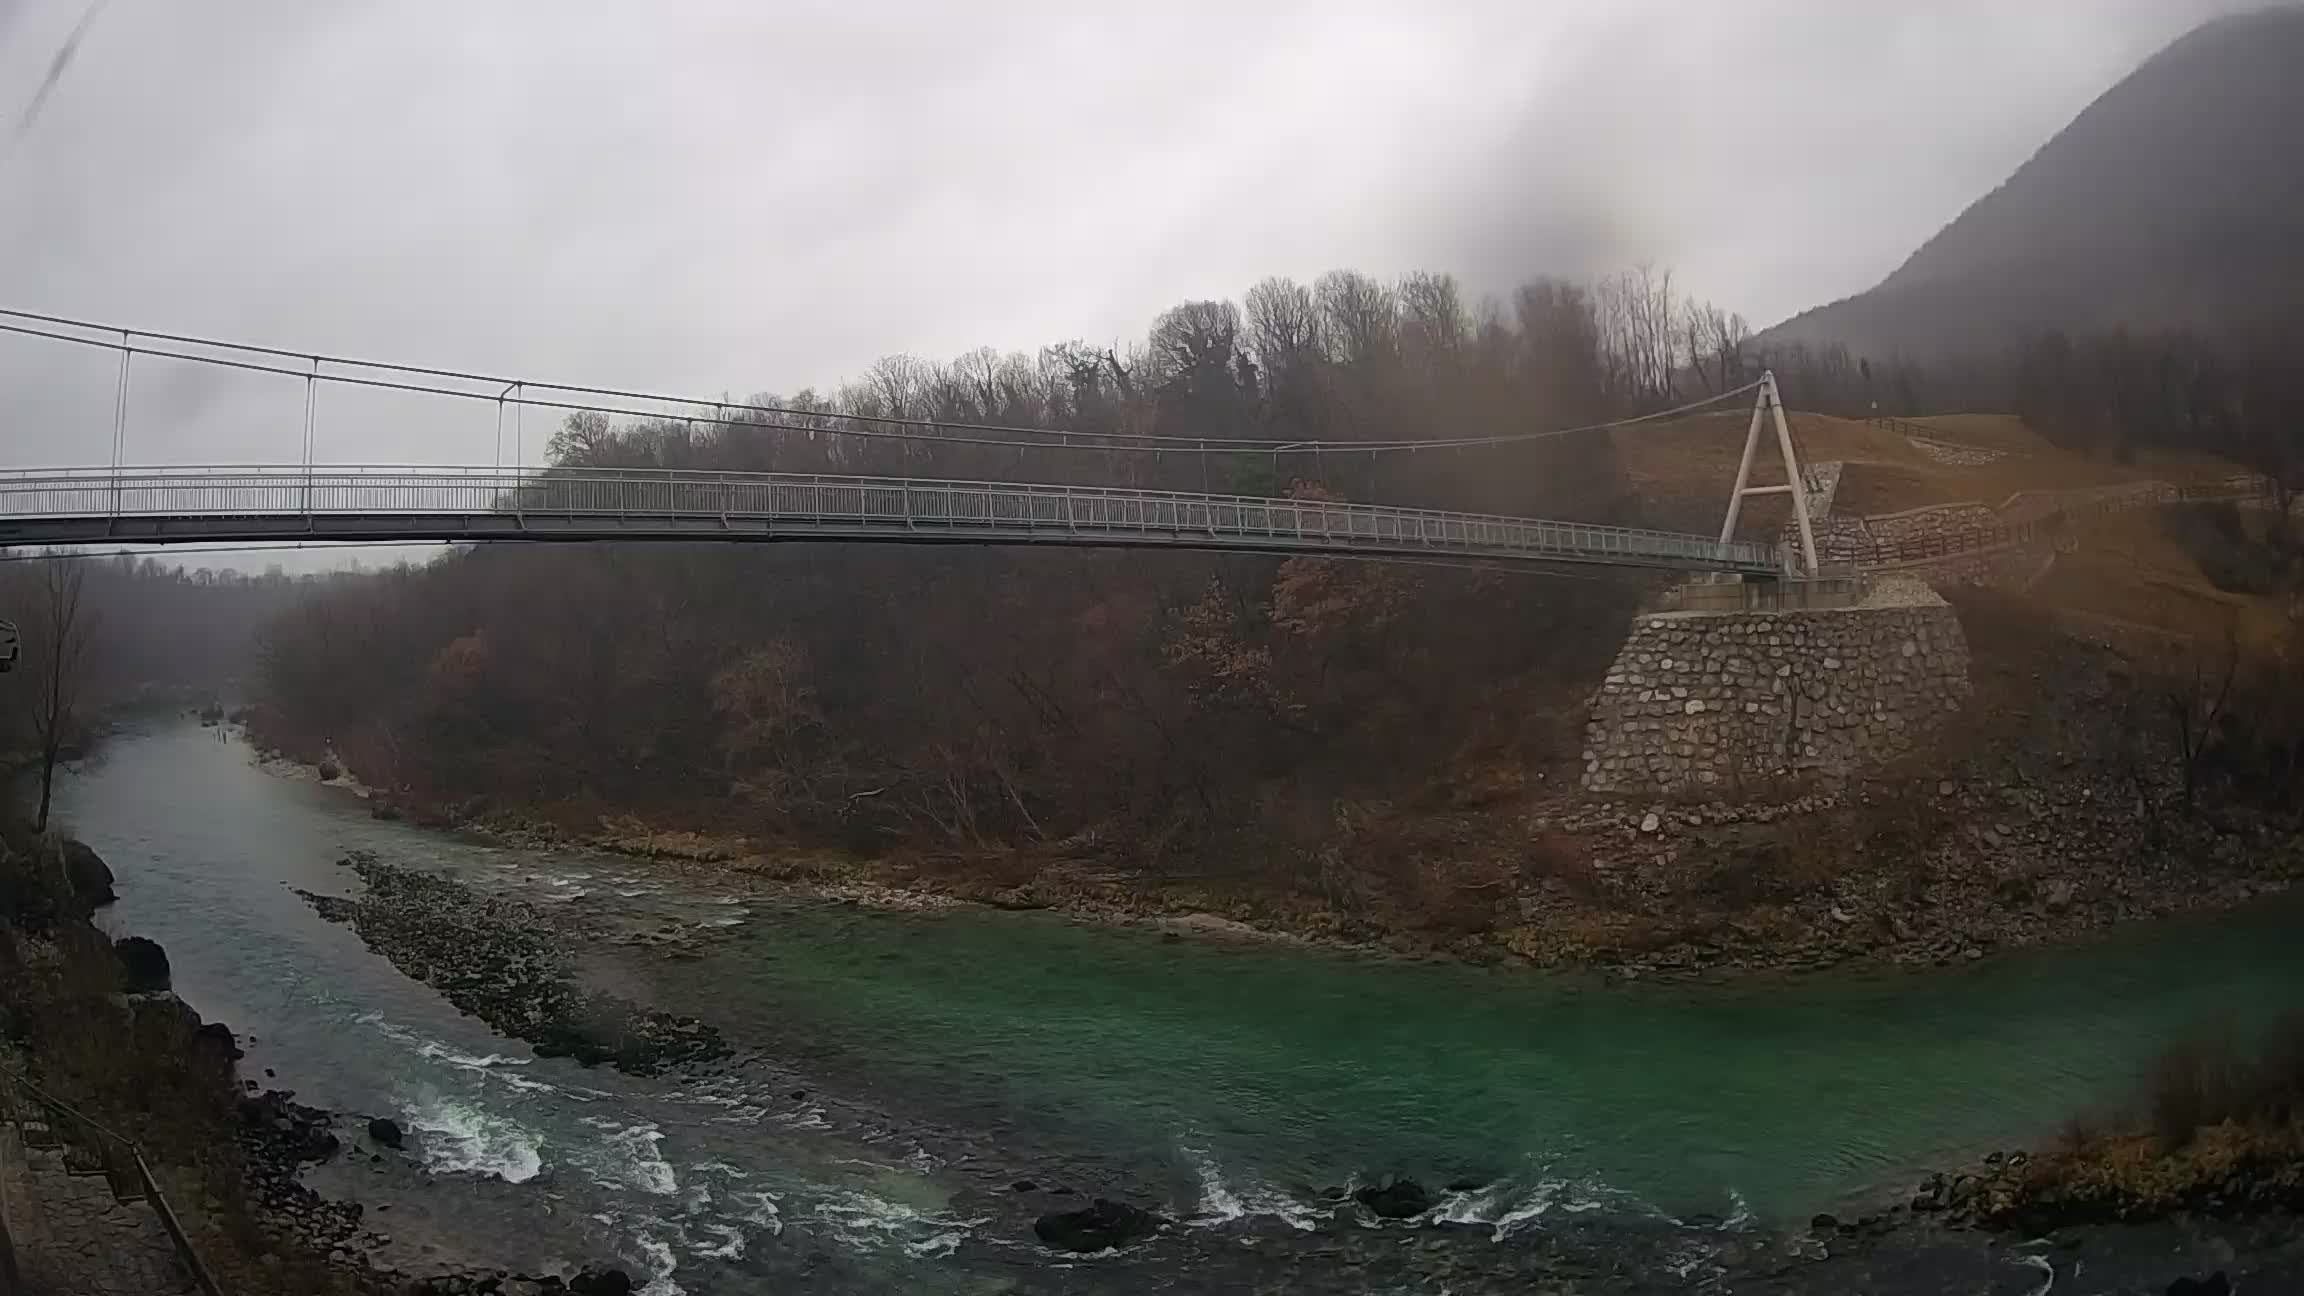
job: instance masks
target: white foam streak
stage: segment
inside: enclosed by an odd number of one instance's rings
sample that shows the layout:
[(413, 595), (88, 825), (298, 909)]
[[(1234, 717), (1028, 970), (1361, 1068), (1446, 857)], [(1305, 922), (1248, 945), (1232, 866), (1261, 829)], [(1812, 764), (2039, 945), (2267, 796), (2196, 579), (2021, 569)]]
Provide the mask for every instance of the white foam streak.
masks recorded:
[(541, 1146), (536, 1136), (515, 1122), (453, 1100), (434, 1098), (421, 1103), (409, 1113), (408, 1125), (418, 1133), (427, 1171), (444, 1174), (465, 1173), (498, 1177), (510, 1183), (522, 1183), (536, 1177), (542, 1170)]
[(671, 1196), (679, 1190), (678, 1180), (673, 1168), (657, 1148), (663, 1136), (656, 1126), (646, 1122), (622, 1127), (612, 1121), (587, 1117), (584, 1123), (604, 1132), (605, 1137), (583, 1155), (592, 1181), (604, 1187), (624, 1188), (656, 1196)]
[(1271, 1216), (1300, 1231), (1313, 1231), (1318, 1223), (1316, 1210), (1263, 1181), (1252, 1180), (1236, 1188), (1226, 1181), (1222, 1168), (1207, 1151), (1186, 1145), (1180, 1149), (1195, 1169), (1201, 1189), (1194, 1226), (1209, 1227), (1250, 1216)]
[(914, 1256), (947, 1255), (961, 1243), (969, 1230), (988, 1222), (983, 1219), (959, 1220), (944, 1212), (931, 1213), (863, 1191), (843, 1190), (818, 1203), (806, 1219), (827, 1226), (840, 1241), (860, 1251), (882, 1250), (892, 1244)]

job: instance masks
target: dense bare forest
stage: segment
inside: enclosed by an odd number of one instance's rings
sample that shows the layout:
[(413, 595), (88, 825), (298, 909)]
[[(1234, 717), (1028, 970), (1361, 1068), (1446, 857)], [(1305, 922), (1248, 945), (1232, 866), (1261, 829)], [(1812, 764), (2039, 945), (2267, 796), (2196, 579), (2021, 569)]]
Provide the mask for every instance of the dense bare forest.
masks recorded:
[(2142, 450), (2176, 450), (2215, 454), (2247, 465), (2268, 477), (2285, 502), (2304, 480), (2304, 322), (2268, 320), (2214, 332), (2183, 330), (2140, 332), (2118, 329), (2074, 335), (2052, 330), (2031, 338), (2015, 352), (2009, 404), (2039, 430), (2067, 446), (2123, 460)]
[[(298, 583), (275, 567), (259, 575), (187, 565), (179, 559), (129, 555), (83, 556), (21, 552), (0, 565), (0, 612), (18, 624), (23, 655), (9, 691), (10, 705), (0, 709), (0, 749), (22, 751), (34, 748), (38, 721), (30, 681), (46, 676), (59, 646), (85, 642), (69, 674), (80, 725), (109, 709), (143, 704), (170, 705), (236, 696), (251, 688), (256, 639), (263, 626), (297, 601)], [(68, 625), (60, 624), (62, 605), (49, 592), (63, 576), (80, 586)]]
[[(1411, 795), (1491, 767), (1519, 772), (1577, 754), (1579, 690), (1605, 660), (1637, 593), (1621, 581), (1321, 561), (1062, 552), (591, 546), (575, 550), (482, 549), (390, 575), (337, 580), (270, 627), (263, 652), (261, 737), (309, 757), (332, 745), (362, 776), (430, 805), (486, 804), (673, 813), (682, 821), (872, 844), (897, 839), (970, 845), (1098, 836), (1103, 848), (1155, 860), (1242, 826), (1308, 843), (1333, 837), (1338, 804)], [(1448, 277), (1418, 274), (1392, 286), (1352, 273), (1256, 284), (1243, 303), (1191, 302), (1163, 314), (1136, 348), (1050, 347), (1034, 356), (974, 352), (942, 366), (895, 356), (832, 396), (760, 397), (756, 403), (815, 412), (807, 430), (571, 416), (551, 446), (556, 463), (1023, 478), (1038, 474), (1146, 485), (1363, 496), (1466, 508), (1630, 522), (1638, 517), (1602, 436), (1402, 453), (1057, 452), (853, 434), (871, 417), (1070, 428), (1080, 432), (1381, 442), (1537, 431), (1680, 403), (1749, 382), (1761, 361), (1740, 318), (1675, 296), (1668, 273), (1638, 270), (1591, 288), (1548, 280), (1476, 309)]]
[[(1530, 575), (1305, 559), (847, 546), (478, 548), (420, 568), (331, 580), (268, 627), (261, 656), (259, 737), (309, 759), (333, 750), (363, 777), (436, 814), (535, 810), (591, 826), (605, 813), (858, 846), (1069, 843), (1145, 863), (1205, 860), (1211, 838), (1241, 832), (1305, 867), (1405, 799), (1452, 805), (1488, 786), (1572, 775), (1583, 701), (1642, 591), (1636, 577)], [(944, 365), (891, 356), (836, 393), (755, 398), (792, 414), (622, 421), (576, 413), (551, 441), (557, 466), (878, 473), (1327, 495), (1614, 522), (1644, 521), (1603, 435), (1470, 448), (1349, 448), (1551, 430), (1727, 393), (1773, 365), (1799, 405), (1854, 412), (1977, 398), (2002, 409), (2018, 398), (2053, 435), (2114, 454), (2148, 445), (2214, 451), (2293, 477), (2285, 370), (2199, 339), (2043, 338), (1995, 365), (1963, 370), (1875, 366), (1838, 348), (1759, 350), (1740, 318), (1674, 294), (1670, 273), (1644, 268), (1589, 286), (1541, 280), (1500, 305), (1471, 306), (1451, 278), (1267, 280), (1233, 302), (1190, 302), (1164, 313), (1137, 347), (1054, 346), (1032, 356), (973, 352)], [(1072, 428), (1078, 445), (1023, 450), (953, 424)], [(1326, 442), (1320, 451), (1197, 452), (1196, 437)], [(1115, 449), (1114, 435), (1185, 439)]]

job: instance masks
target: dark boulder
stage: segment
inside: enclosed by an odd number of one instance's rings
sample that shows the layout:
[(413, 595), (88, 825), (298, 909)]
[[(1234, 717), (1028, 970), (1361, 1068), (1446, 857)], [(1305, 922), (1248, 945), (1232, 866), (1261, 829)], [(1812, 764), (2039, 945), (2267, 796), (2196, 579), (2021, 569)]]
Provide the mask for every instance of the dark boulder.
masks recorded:
[(1162, 1222), (1158, 1216), (1134, 1206), (1097, 1198), (1086, 1209), (1042, 1215), (1035, 1223), (1034, 1232), (1043, 1245), (1053, 1249), (1086, 1253), (1121, 1247), (1151, 1235), (1158, 1230)]
[(196, 1045), (212, 1048), (227, 1060), (238, 1060), (245, 1056), (229, 1028), (220, 1022), (202, 1024), (194, 1029), (194, 1038)]
[(1353, 1198), (1381, 1219), (1410, 1219), (1431, 1209), (1433, 1202), (1427, 1190), (1417, 1181), (1410, 1179), (1399, 1179), (1380, 1186), (1363, 1187), (1353, 1193)]
[(171, 986), (170, 967), (164, 951), (159, 944), (143, 937), (127, 937), (115, 941), (114, 949), (122, 971), (123, 988), (130, 993), (166, 992)]
[(2234, 1289), (2224, 1272), (2218, 1271), (2203, 1279), (2195, 1279), (2188, 1276), (2178, 1278), (2167, 1287), (2167, 1296), (2229, 1296)]
[(61, 848), (65, 877), (72, 892), (83, 904), (94, 907), (112, 903), (118, 898), (113, 890), (114, 876), (100, 856), (86, 844), (75, 839), (64, 839)]
[(397, 1149), (403, 1147), (404, 1135), (400, 1126), (392, 1119), (379, 1117), (373, 1119), (368, 1123), (367, 1130), (370, 1140), (377, 1145)]
[(1011, 1191), (1017, 1193), (1029, 1193), (1038, 1191), (1038, 1186), (1036, 1182), (1028, 1179), (1021, 1179), (1013, 1182), (1010, 1186)]
[(379, 797), (371, 805), (370, 813), (373, 819), (387, 821), (402, 820), (404, 813), (396, 803)]
[(595, 1269), (586, 1267), (567, 1282), (567, 1290), (575, 1296), (628, 1296), (634, 1290), (631, 1278), (623, 1270), (612, 1268)]
[(337, 762), (330, 760), (322, 760), (317, 767), (318, 778), (324, 782), (333, 781), (340, 777), (343, 771), (341, 767)]

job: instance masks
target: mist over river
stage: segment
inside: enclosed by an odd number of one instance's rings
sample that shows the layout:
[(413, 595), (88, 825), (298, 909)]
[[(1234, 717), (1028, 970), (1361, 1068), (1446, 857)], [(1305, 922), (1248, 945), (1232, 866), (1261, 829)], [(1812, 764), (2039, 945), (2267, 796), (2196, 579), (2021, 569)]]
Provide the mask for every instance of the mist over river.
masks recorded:
[[(1616, 984), (1530, 971), (1347, 956), (1274, 943), (1195, 940), (997, 911), (879, 912), (830, 902), (708, 893), (615, 855), (506, 848), (372, 818), (347, 791), (267, 774), (218, 730), (171, 723), (117, 736), (58, 789), (63, 820), (112, 864), (121, 898), (104, 922), (164, 944), (182, 997), (245, 1037), (244, 1075), (340, 1112), (394, 1117), (411, 1130), (407, 1152), (354, 1153), (306, 1174), (321, 1191), (365, 1202), (392, 1264), (482, 1263), (534, 1268), (616, 1259), (662, 1296), (757, 1291), (1225, 1291), (1285, 1280), (1343, 1290), (1457, 1290), (1599, 1256), (1634, 1256), (1610, 1290), (1695, 1290), (1788, 1226), (1909, 1185), (1922, 1169), (2043, 1136), (2072, 1115), (2125, 1097), (2142, 1059), (2171, 1037), (2217, 1021), (2256, 1022), (2291, 1000), (2304, 975), (2295, 903), (2131, 927), (2095, 942), (1919, 973), (1855, 972), (1718, 987)], [(701, 1018), (737, 1050), (732, 1063), (645, 1079), (542, 1057), (459, 1012), (295, 893), (354, 894), (361, 882), (335, 862), (353, 850), (556, 907), (592, 933), (572, 955), (587, 979), (647, 1006)], [(1158, 1210), (1178, 1224), (1131, 1252), (1080, 1259), (1041, 1249), (1031, 1219), (1100, 1194)], [(1381, 1225), (1335, 1191), (1393, 1175), (1414, 1176), (1442, 1199), (1425, 1220)]]

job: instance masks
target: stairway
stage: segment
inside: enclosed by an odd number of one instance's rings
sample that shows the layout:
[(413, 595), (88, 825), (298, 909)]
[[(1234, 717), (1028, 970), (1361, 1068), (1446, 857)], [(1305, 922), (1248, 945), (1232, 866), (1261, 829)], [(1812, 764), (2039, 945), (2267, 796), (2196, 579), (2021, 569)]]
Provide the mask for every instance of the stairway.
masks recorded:
[(0, 1296), (186, 1296), (199, 1290), (179, 1259), (173, 1242), (133, 1174), (113, 1174), (99, 1159), (60, 1138), (47, 1121), (20, 1108), (0, 1108), (0, 1229), (4, 1229), (19, 1285), (10, 1293), (4, 1263), (0, 1261)]

